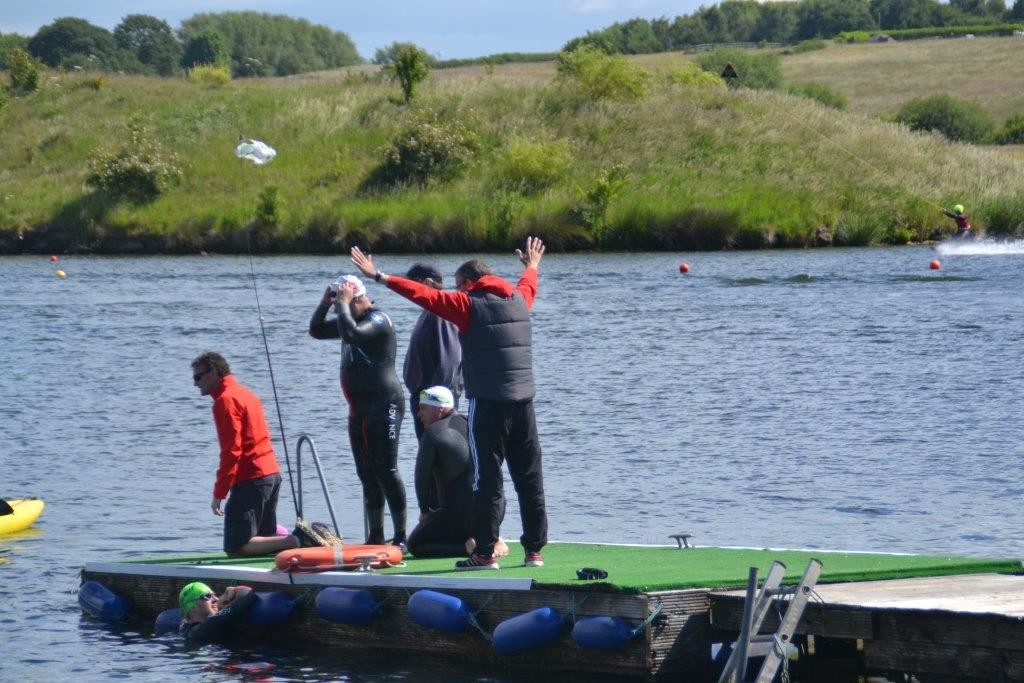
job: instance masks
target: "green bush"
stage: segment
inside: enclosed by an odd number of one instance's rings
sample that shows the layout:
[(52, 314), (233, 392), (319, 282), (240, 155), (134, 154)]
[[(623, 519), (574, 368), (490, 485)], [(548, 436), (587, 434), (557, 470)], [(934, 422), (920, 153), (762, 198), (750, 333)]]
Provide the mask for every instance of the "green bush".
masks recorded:
[(904, 105), (895, 116), (895, 120), (908, 126), (913, 130), (928, 130), (938, 132), (951, 140), (975, 143), (980, 143), (990, 138), (996, 125), (980, 106), (974, 102), (957, 99), (944, 94), (935, 96), (914, 99)]
[(1004, 197), (986, 202), (979, 214), (980, 221), (988, 234), (1019, 238), (1024, 237), (1024, 196), (1018, 195), (1014, 197)]
[(376, 187), (409, 184), (427, 185), (430, 181), (445, 181), (457, 176), (471, 163), (479, 148), (478, 135), (453, 116), (440, 117), (436, 112), (426, 110), (419, 113), (410, 125), (397, 136), (384, 150), (383, 161), (364, 184), (365, 189)]
[(232, 80), (229, 68), (223, 65), (199, 64), (187, 70), (187, 77), (189, 81), (198, 85), (202, 85), (213, 88), (223, 87)]
[(556, 62), (556, 68), (561, 82), (570, 84), (585, 93), (592, 100), (610, 99), (627, 101), (643, 99), (653, 81), (653, 75), (645, 69), (636, 65), (620, 55), (609, 55), (596, 48), (586, 45), (582, 45), (571, 52), (560, 52)]
[(1012, 116), (1005, 122), (1003, 128), (995, 135), (995, 141), (999, 144), (1024, 144), (1024, 115), (1017, 114)]
[(725, 80), (732, 87), (746, 87), (754, 89), (777, 89), (783, 82), (780, 57), (775, 53), (758, 53), (732, 48), (728, 49), (718, 49), (700, 56), (697, 63), (704, 70), (720, 76), (725, 70), (727, 64), (731, 64), (738, 77)]
[(802, 41), (793, 46), (782, 51), (785, 54), (796, 54), (825, 49), (827, 45), (826, 41), (820, 38), (816, 38)]
[(577, 207), (575, 212), (584, 226), (591, 234), (597, 243), (602, 243), (608, 230), (608, 211), (612, 203), (620, 194), (626, 183), (626, 168), (619, 163), (609, 168), (602, 170), (591, 187), (585, 190), (581, 188), (577, 190), (585, 202)]
[(869, 41), (873, 34), (867, 31), (845, 31), (838, 34), (835, 38), (835, 41), (849, 43), (865, 43)]
[(396, 52), (391, 62), (387, 64), (385, 68), (390, 77), (399, 82), (406, 104), (414, 98), (416, 86), (429, 75), (429, 55), (422, 49), (412, 44), (403, 44)]
[(847, 100), (841, 93), (834, 89), (822, 84), (811, 82), (805, 82), (803, 83), (790, 83), (785, 90), (791, 94), (815, 100), (826, 106), (841, 110), (847, 109)]
[(675, 65), (670, 68), (667, 74), (668, 83), (685, 87), (702, 88), (726, 88), (725, 82), (719, 75), (703, 70), (693, 62), (688, 61)]
[(16, 92), (27, 93), (35, 91), (38, 87), (41, 68), (41, 64), (23, 49), (15, 48), (8, 55), (9, 72), (11, 80), (11, 89)]
[(571, 151), (569, 141), (564, 139), (548, 142), (539, 142), (524, 138), (518, 137), (512, 139), (505, 147), (495, 165), (495, 176), (498, 186), (525, 194), (534, 193), (545, 189), (555, 182), (565, 171), (571, 160)]
[(261, 190), (258, 197), (258, 201), (256, 209), (256, 222), (260, 225), (277, 227), (281, 222), (282, 216), (282, 203), (281, 194), (279, 188), (272, 185), (268, 185)]
[(144, 127), (135, 120), (128, 124), (128, 139), (117, 152), (97, 152), (90, 161), (90, 171), (86, 179), (86, 184), (116, 200), (123, 199), (140, 203), (153, 200), (181, 177), (182, 173), (177, 156), (163, 151), (159, 144), (149, 139)]

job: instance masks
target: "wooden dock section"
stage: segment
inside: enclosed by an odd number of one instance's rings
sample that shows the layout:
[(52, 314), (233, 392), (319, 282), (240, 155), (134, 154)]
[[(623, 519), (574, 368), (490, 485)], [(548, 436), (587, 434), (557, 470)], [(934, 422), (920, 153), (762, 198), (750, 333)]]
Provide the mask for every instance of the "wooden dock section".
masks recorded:
[[(815, 642), (857, 653), (860, 668), (869, 671), (908, 673), (927, 676), (927, 680), (969, 680), (1024, 681), (1024, 575), (978, 574), (817, 585), (815, 598), (808, 605), (797, 633), (813, 636)], [(744, 591), (727, 591), (710, 593), (710, 627), (726, 640), (739, 630), (743, 609)], [(778, 627), (775, 615), (770, 613), (762, 630), (767, 632)]]
[[(269, 636), (275, 643), (316, 644), (337, 650), (443, 655), (485, 671), (532, 671), (543, 677), (566, 671), (626, 679), (715, 680), (722, 664), (712, 661), (713, 644), (736, 641), (742, 612), (747, 570), (779, 561), (794, 569), (782, 583), (795, 585), (802, 567), (812, 558), (823, 562), (822, 577), (798, 627), (815, 653), (793, 665), (801, 680), (853, 680), (872, 673), (915, 673), (929, 680), (1024, 680), (1024, 579), (1020, 560), (780, 549), (692, 548), (553, 543), (545, 548), (545, 566), (531, 569), (511, 559), (494, 572), (454, 572), (451, 559), (409, 559), (401, 566), (365, 573), (352, 572), (290, 573), (276, 571), (270, 558), (230, 559), (217, 554), (173, 556), (116, 562), (88, 562), (82, 572), (83, 581), (98, 581), (128, 602), (130, 616), (143, 625), (177, 603), (178, 590), (189, 581), (202, 580), (219, 592), (231, 585), (246, 584), (259, 591), (283, 591), (297, 603), (285, 626), (252, 628), (252, 637)], [(563, 617), (553, 637), (520, 654), (502, 654), (490, 641), (498, 626), (540, 607), (555, 609)], [(463, 600), (481, 626), (453, 633), (419, 625), (409, 614), (409, 597), (424, 588)], [(366, 589), (380, 608), (370, 623), (355, 625), (319, 617), (314, 604), (320, 591), (329, 587)], [(587, 649), (571, 636), (573, 625), (581, 617), (613, 617), (625, 623), (634, 637), (615, 643), (615, 650)], [(608, 580), (580, 580), (576, 568), (601, 567)], [(776, 628), (772, 609), (761, 632)]]

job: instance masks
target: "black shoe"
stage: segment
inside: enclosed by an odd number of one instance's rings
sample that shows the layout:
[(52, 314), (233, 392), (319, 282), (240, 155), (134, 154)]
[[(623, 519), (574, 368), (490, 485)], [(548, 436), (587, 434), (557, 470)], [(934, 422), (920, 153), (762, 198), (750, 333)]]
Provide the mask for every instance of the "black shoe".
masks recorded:
[(335, 534), (327, 524), (320, 522), (313, 522), (310, 526), (311, 531), (320, 539), (324, 542), (323, 544), (327, 546), (331, 546), (339, 548), (343, 548), (343, 539)]
[(298, 520), (292, 533), (299, 541), (299, 548), (316, 547), (328, 545), (320, 539), (304, 521)]
[(406, 539), (403, 535), (402, 537), (396, 537), (388, 541), (387, 540), (387, 544), (400, 548), (405, 555), (408, 551)]

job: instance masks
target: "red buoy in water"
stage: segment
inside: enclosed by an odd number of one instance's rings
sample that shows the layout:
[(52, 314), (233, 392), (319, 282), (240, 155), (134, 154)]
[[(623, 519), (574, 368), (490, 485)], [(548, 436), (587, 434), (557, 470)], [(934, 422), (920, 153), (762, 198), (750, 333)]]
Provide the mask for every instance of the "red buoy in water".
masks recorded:
[(679, 266), (679, 272), (685, 274), (689, 272), (690, 268), (689, 264), (685, 262), (681, 262)]
[(57, 263), (59, 259), (58, 258), (56, 255), (51, 255), (49, 258), (50, 262), (53, 263)]
[(939, 260), (935, 259), (933, 259), (930, 263), (929, 267), (933, 270), (937, 270), (941, 269), (941, 264)]

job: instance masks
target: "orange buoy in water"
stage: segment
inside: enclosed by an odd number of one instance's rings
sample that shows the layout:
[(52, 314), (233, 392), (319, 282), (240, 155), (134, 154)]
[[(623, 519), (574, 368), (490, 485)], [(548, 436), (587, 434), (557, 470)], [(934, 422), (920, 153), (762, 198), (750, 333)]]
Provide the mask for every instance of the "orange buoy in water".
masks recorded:
[(684, 262), (682, 262), (679, 266), (679, 272), (685, 274), (689, 272), (690, 271), (690, 267), (688, 263)]
[(935, 259), (933, 259), (930, 263), (929, 267), (933, 270), (937, 270), (941, 269), (941, 264), (939, 260)]
[(57, 263), (59, 259), (58, 258), (56, 255), (51, 255), (49, 258), (50, 262), (53, 263)]

